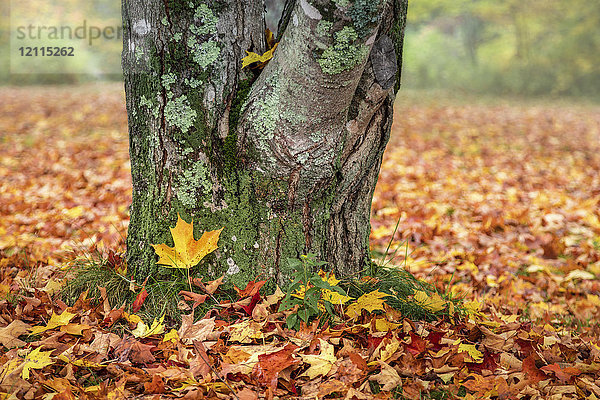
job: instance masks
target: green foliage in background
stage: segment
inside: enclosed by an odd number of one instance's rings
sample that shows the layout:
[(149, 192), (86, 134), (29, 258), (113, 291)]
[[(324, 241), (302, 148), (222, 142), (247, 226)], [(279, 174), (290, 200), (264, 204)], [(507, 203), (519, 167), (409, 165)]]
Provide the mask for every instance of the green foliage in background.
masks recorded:
[(535, 95), (579, 95), (596, 96), (600, 83), (600, 2), (553, 0), (544, 1), (528, 0), (416, 0), (410, 3), (404, 58), (403, 85), (414, 88), (446, 88), (489, 93)]

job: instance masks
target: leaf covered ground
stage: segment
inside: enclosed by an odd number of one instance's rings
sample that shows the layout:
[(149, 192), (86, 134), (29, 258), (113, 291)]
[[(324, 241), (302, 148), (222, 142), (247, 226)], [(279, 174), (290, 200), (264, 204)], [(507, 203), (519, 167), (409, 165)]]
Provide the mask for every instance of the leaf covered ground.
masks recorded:
[[(136, 314), (145, 299), (140, 283), (131, 285), (139, 294), (134, 304), (111, 304), (103, 288), (98, 303), (82, 296), (70, 307), (58, 295), (73, 259), (99, 253), (116, 270), (123, 267), (120, 254), (127, 225), (127, 209), (131, 195), (125, 114), (120, 84), (71, 88), (0, 88), (0, 286), (0, 388), (3, 398), (50, 399), (99, 398), (290, 398), (525, 399), (600, 398), (600, 155), (600, 106), (497, 101), (480, 104), (409, 93), (396, 104), (396, 120), (373, 203), (372, 240), (374, 255), (382, 252), (393, 234), (392, 254), (381, 261), (389, 267), (407, 269), (453, 298), (463, 298), (463, 313), (429, 322), (410, 320), (381, 301), (386, 299), (373, 291), (367, 304), (353, 299), (343, 311), (347, 318), (320, 328), (317, 324), (304, 325), (298, 330), (288, 329), (285, 320), (291, 311), (278, 311), (284, 294), (265, 291), (260, 281), (238, 290), (235, 298), (193, 319), (192, 309), (218, 293), (220, 282), (195, 282), (194, 289), (182, 294), (183, 322), (173, 327), (161, 319), (141, 321)], [(413, 299), (431, 310), (451, 307), (446, 301), (417, 292)]]

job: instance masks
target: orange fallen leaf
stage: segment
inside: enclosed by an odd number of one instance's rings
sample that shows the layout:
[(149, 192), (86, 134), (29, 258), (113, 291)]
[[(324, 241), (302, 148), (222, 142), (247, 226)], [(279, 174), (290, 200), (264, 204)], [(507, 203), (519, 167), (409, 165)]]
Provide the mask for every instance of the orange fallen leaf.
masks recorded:
[(268, 354), (263, 354), (258, 356), (258, 363), (255, 365), (252, 373), (260, 384), (274, 390), (277, 386), (277, 380), (280, 372), (290, 366), (300, 363), (300, 359), (294, 357), (294, 352), (299, 348), (296, 345), (289, 343), (282, 349), (276, 352)]

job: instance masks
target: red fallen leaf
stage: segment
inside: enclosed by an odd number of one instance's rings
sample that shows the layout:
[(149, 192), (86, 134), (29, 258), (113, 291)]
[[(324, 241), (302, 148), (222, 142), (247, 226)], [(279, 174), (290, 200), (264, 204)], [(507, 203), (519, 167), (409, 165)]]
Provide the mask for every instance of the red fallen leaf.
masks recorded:
[(183, 290), (178, 293), (183, 296), (185, 301), (194, 301), (192, 308), (193, 309), (199, 305), (204, 303), (208, 295), (203, 295)]
[(144, 287), (140, 293), (137, 296), (132, 306), (132, 312), (135, 313), (139, 311), (148, 295), (148, 293)]
[(548, 372), (553, 372), (556, 377), (561, 381), (566, 382), (570, 380), (574, 375), (578, 375), (582, 372), (580, 370), (574, 367), (568, 366), (562, 369), (559, 364), (555, 363), (539, 368), (543, 371)]
[(519, 338), (515, 338), (515, 343), (520, 347), (520, 351), (523, 357), (525, 358), (529, 357), (531, 353), (535, 351), (531, 340), (528, 340)]
[(542, 371), (535, 366), (535, 360), (533, 355), (530, 355), (523, 361), (522, 366), (522, 371), (526, 373), (527, 379), (535, 383), (547, 379), (547, 375)]
[(113, 250), (112, 249), (108, 251), (107, 262), (107, 266), (114, 269), (119, 269), (123, 263), (124, 260), (121, 254), (118, 254)]
[(262, 281), (255, 281), (253, 280), (248, 283), (245, 289), (242, 290), (238, 288), (238, 287), (234, 285), (234, 288), (238, 294), (240, 298), (248, 296), (254, 296), (267, 281), (266, 280)]
[(385, 337), (386, 336), (378, 337), (374, 337), (370, 335), (367, 337), (368, 345), (369, 353), (370, 353), (374, 352), (377, 347), (378, 347)]
[(257, 290), (256, 292), (253, 296), (249, 305), (246, 306), (242, 305), (241, 307), (248, 315), (252, 315), (252, 311), (253, 311), (256, 305), (260, 299), (260, 294)]
[(279, 373), (290, 366), (300, 363), (300, 360), (293, 357), (293, 353), (299, 346), (289, 343), (282, 349), (276, 352), (268, 354), (262, 354), (258, 356), (259, 361), (254, 367), (252, 373), (253, 375), (262, 386), (266, 386), (274, 391), (277, 386), (277, 382)]
[(411, 343), (409, 344), (405, 344), (405, 349), (409, 352), (414, 355), (416, 355), (420, 354), (425, 351), (426, 347), (426, 341), (411, 331), (409, 334), (411, 338)]
[(161, 377), (158, 375), (153, 375), (152, 380), (151, 382), (145, 382), (144, 384), (144, 388), (147, 394), (161, 394), (165, 392), (165, 384)]
[(432, 348), (434, 351), (438, 351), (443, 347), (440, 343), (441, 338), (445, 337), (446, 332), (442, 331), (431, 331), (427, 337), (427, 340), (433, 345)]
[(480, 363), (465, 362), (470, 372), (475, 372), (481, 375), (483, 370), (488, 370), (494, 372), (498, 368), (499, 354), (493, 354), (486, 350), (485, 350), (483, 354), (483, 361)]

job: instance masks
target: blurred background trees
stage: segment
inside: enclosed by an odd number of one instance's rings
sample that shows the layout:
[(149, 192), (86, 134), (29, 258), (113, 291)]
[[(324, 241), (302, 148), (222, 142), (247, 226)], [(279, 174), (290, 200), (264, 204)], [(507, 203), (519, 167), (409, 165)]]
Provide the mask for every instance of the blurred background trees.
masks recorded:
[(597, 96), (600, 83), (600, 2), (583, 0), (542, 0), (415, 0), (410, 2), (405, 44), (405, 58), (403, 80), (404, 87), (419, 88), (446, 88), (477, 92), (534, 95), (548, 94), (559, 95), (586, 95)]
[[(404, 88), (427, 89), (446, 89), (454, 91), (496, 94), (526, 95), (581, 96), (600, 97), (600, 1), (582, 0), (410, 0), (408, 22), (405, 40), (403, 82)], [(64, 75), (54, 76), (46, 74), (23, 76), (8, 74), (8, 58), (9, 6), (3, 3), (1, 7), (3, 22), (0, 26), (0, 84), (47, 83), (70, 83), (102, 79), (122, 79), (118, 76)], [(285, 0), (265, 0), (267, 10), (267, 24), (274, 32)], [(85, 6), (86, 17), (94, 13), (93, 7)], [(120, 15), (120, 3), (116, 2), (113, 13)], [(69, 0), (74, 3), (83, 3), (76, 0)], [(90, 64), (99, 61), (90, 59)], [(115, 52), (115, 61), (119, 62)]]

